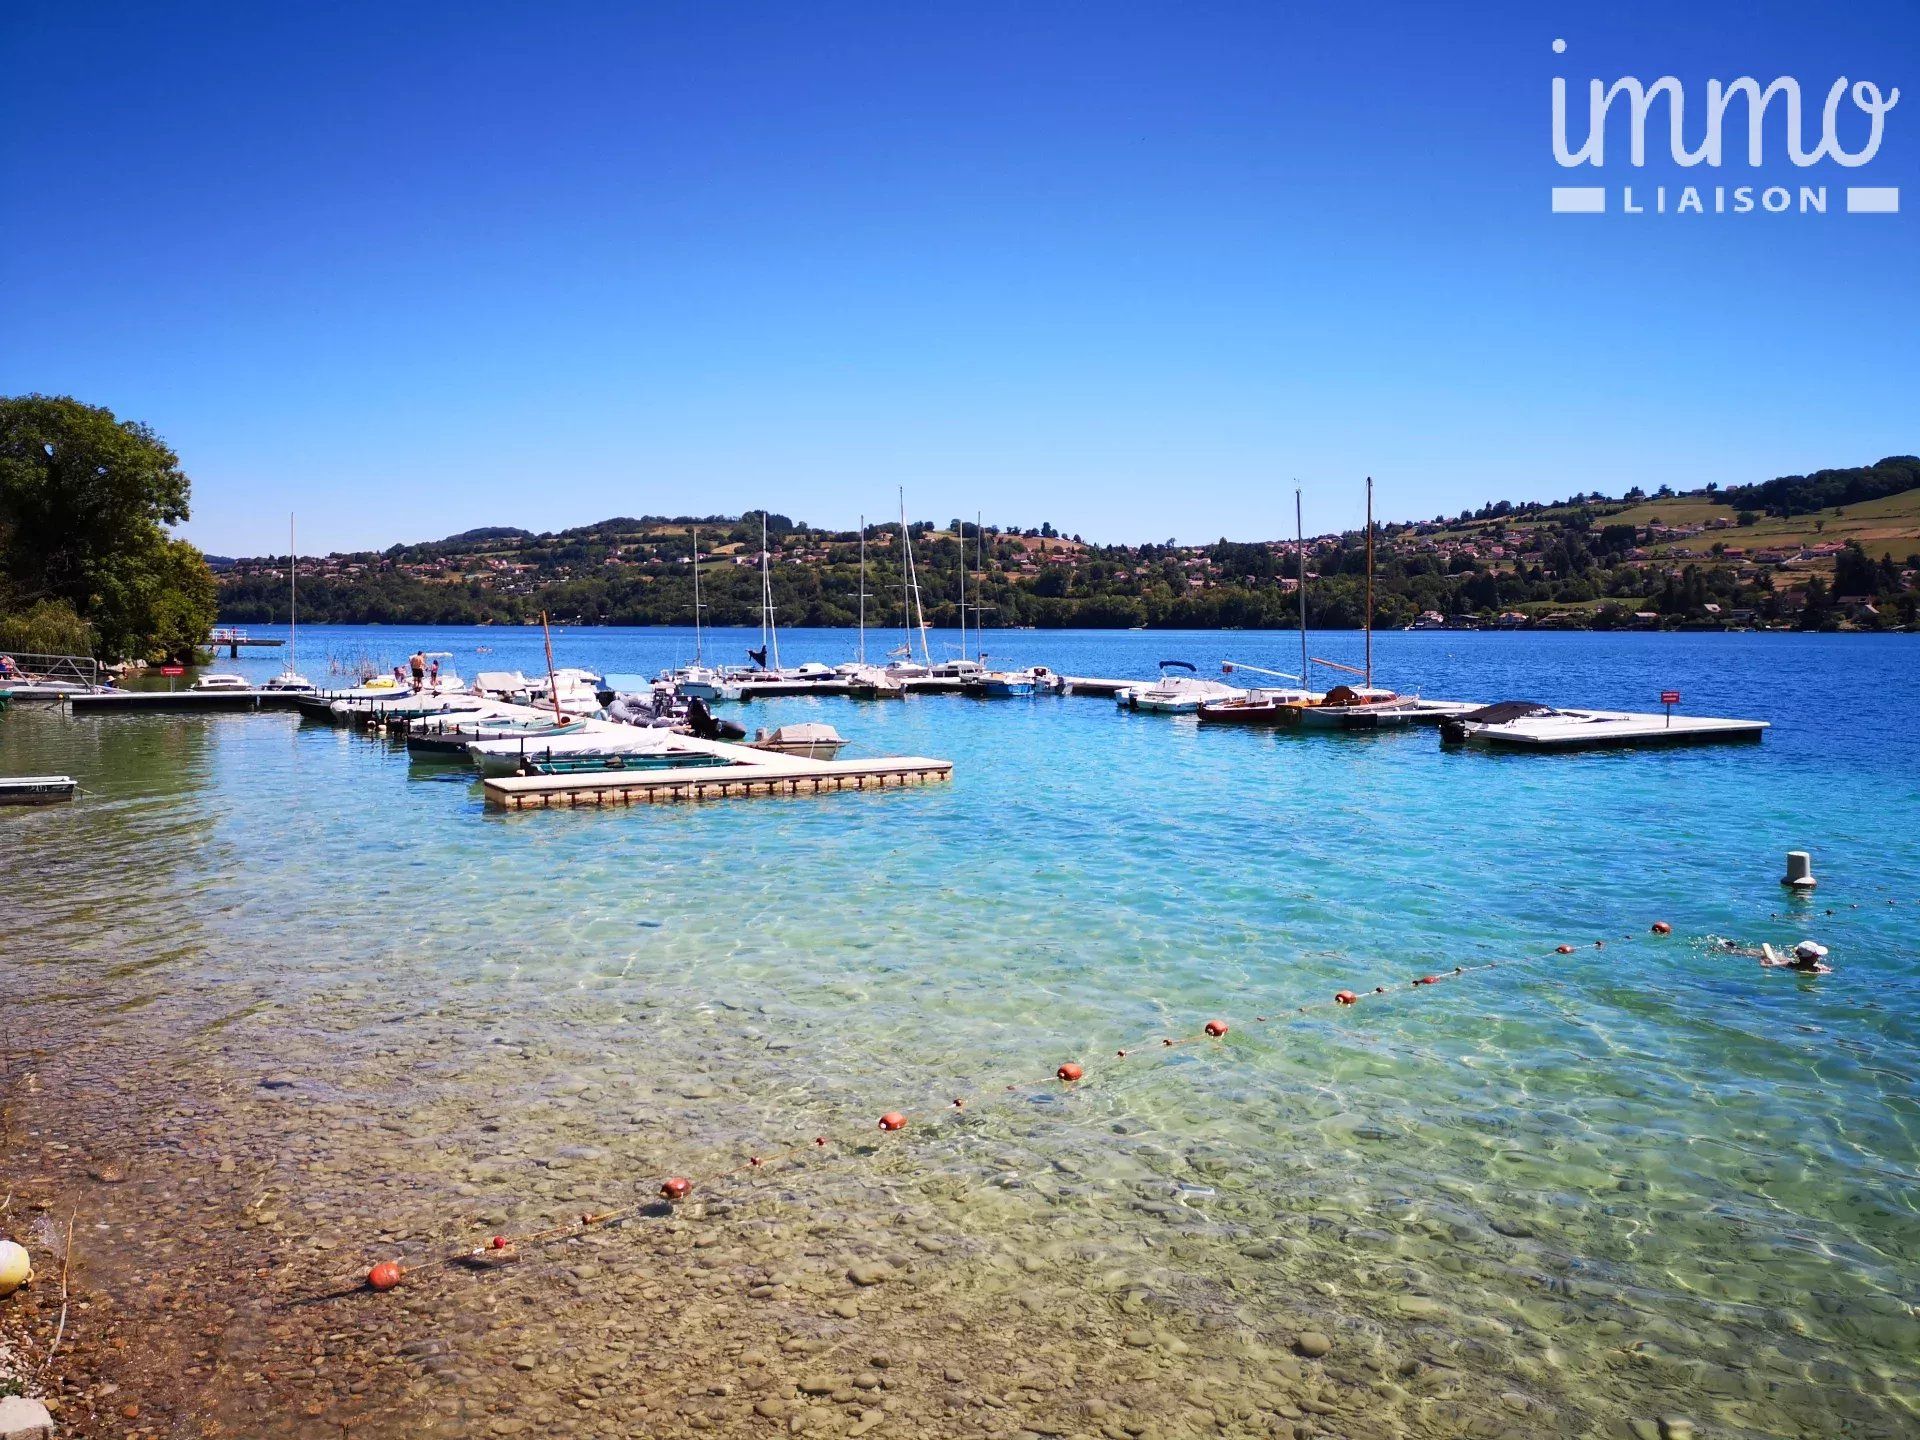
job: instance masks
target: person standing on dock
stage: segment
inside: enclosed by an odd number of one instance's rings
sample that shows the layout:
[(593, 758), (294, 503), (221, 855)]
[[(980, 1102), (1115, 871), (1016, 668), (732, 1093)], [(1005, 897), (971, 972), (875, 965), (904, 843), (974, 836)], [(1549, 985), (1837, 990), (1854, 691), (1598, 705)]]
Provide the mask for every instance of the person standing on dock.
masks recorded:
[(416, 650), (410, 658), (409, 663), (411, 674), (412, 688), (416, 693), (422, 690), (425, 684), (426, 668), (426, 660), (423, 652)]

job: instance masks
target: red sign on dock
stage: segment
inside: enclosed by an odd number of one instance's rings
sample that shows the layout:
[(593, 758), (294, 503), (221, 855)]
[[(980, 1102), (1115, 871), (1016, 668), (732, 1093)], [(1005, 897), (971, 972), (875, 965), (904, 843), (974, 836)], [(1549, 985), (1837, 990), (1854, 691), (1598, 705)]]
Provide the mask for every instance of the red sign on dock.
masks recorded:
[(184, 667), (176, 665), (165, 665), (160, 668), (160, 674), (165, 677), (178, 677), (184, 674)]
[(1681, 702), (1681, 693), (1676, 690), (1666, 690), (1661, 693), (1661, 702), (1665, 705), (1674, 705)]

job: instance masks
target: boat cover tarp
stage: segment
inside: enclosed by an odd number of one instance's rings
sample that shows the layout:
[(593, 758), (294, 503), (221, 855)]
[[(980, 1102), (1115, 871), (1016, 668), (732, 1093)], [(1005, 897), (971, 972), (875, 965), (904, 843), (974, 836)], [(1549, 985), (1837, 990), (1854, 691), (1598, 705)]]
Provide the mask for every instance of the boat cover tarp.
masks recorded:
[(1466, 723), (1485, 724), (1500, 724), (1537, 715), (1551, 715), (1556, 713), (1553, 708), (1542, 703), (1523, 700), (1511, 700), (1492, 704), (1459, 716), (1459, 720)]

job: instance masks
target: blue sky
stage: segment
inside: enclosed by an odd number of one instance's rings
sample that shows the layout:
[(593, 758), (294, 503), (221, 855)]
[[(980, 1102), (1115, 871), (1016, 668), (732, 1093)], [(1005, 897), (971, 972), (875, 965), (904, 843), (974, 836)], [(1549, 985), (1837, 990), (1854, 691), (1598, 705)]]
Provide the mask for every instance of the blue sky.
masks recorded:
[[(65, 392), (149, 422), (175, 445), (195, 483), (191, 538), (219, 554), (273, 549), (298, 510), (304, 548), (377, 546), (496, 523), (549, 529), (620, 514), (771, 508), (827, 525), (889, 515), (900, 483), (915, 517), (1058, 525), (1096, 540), (1288, 534), (1297, 477), (1313, 529), (1354, 522), (1369, 472), (1384, 516), (1423, 516), (1501, 498), (1746, 480), (1919, 449), (1920, 7), (1778, 5), (835, 4), (111, 6), (14, 0), (0, 21), (7, 84), (0, 92), (0, 393)], [(1865, 171), (1768, 165), (1763, 178), (1904, 186), (1902, 216), (1550, 216), (1549, 81), (1674, 73), (1696, 94), (1708, 77), (1796, 75), (1817, 105), (1837, 74), (1903, 89), (1879, 156)], [(1751, 183), (1744, 162), (1719, 173), (1607, 169), (1606, 182)]]

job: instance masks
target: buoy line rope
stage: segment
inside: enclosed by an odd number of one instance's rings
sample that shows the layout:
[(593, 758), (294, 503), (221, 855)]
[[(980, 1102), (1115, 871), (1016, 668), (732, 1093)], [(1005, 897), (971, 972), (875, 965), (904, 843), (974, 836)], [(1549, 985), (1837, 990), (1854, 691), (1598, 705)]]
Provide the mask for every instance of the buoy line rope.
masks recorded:
[[(404, 1278), (455, 1265), (487, 1270), (518, 1259), (524, 1249), (578, 1236), (644, 1214), (659, 1214), (701, 1189), (745, 1173), (765, 1169), (805, 1153), (830, 1151), (839, 1142), (824, 1132), (808, 1140), (765, 1154), (753, 1154), (740, 1163), (697, 1178), (672, 1174), (660, 1184), (656, 1197), (602, 1210), (585, 1210), (570, 1220), (524, 1234), (496, 1234), (475, 1245), (442, 1253), (411, 1265), (394, 1258), (375, 1263), (362, 1279), (292, 1304), (304, 1304), (339, 1298), (368, 1289), (385, 1292), (398, 1286)], [(1564, 943), (1536, 954), (1455, 966), (1391, 985), (1379, 984), (1365, 990), (1340, 989), (1330, 998), (1251, 1017), (1250, 1025), (1266, 1026), (1331, 1009), (1343, 1010), (1386, 997), (1412, 993), (1481, 972), (1520, 966), (1577, 953), (1576, 946)], [(1143, 1054), (1162, 1054), (1185, 1047), (1224, 1039), (1233, 1028), (1227, 1020), (1210, 1018), (1196, 1033), (1171, 1036), (1159, 1035), (1117, 1050), (1098, 1064), (1070, 1060), (1059, 1065), (1050, 1077), (1005, 1084), (1004, 1093), (1053, 1084), (1072, 1086), (1087, 1080), (1091, 1068), (1106, 1069)], [(907, 1113), (892, 1110), (878, 1117), (877, 1129), (888, 1134), (906, 1131), (910, 1123)], [(1672, 925), (1656, 920), (1648, 932), (1656, 937), (1672, 935)], [(951, 1100), (950, 1110), (964, 1113), (972, 1102), (964, 1094)], [(1639, 938), (1628, 934), (1615, 942), (1595, 940), (1589, 948), (1598, 949)]]

